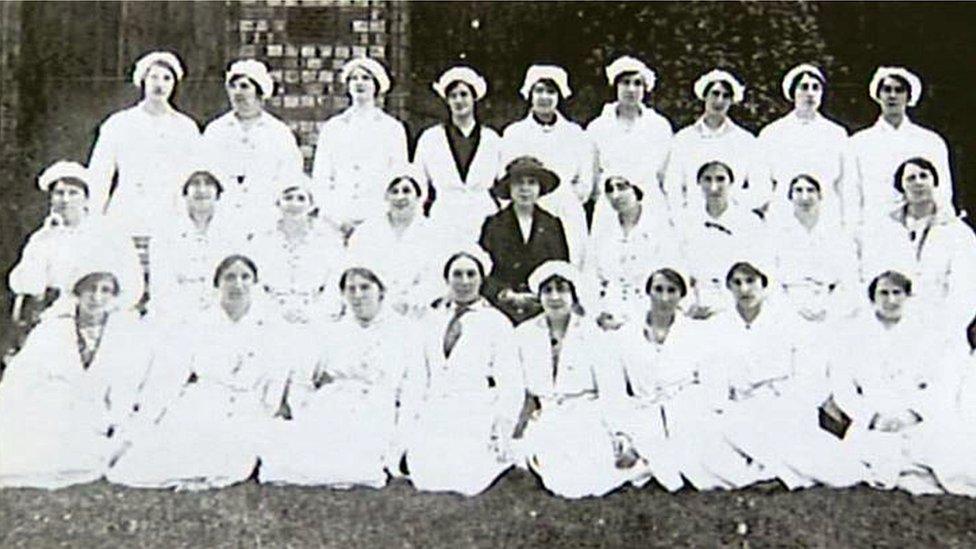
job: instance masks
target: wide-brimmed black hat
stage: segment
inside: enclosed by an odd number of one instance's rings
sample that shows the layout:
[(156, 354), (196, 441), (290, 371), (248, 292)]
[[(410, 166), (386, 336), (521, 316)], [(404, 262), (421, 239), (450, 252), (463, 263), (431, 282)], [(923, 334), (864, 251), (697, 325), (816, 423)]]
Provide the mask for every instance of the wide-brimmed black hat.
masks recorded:
[(540, 196), (545, 195), (555, 190), (559, 184), (559, 177), (552, 171), (546, 168), (540, 160), (530, 156), (521, 156), (511, 161), (506, 167), (505, 174), (498, 182), (496, 193), (499, 198), (510, 199), (510, 187), (513, 180), (517, 177), (524, 175), (533, 175), (539, 180), (541, 185)]

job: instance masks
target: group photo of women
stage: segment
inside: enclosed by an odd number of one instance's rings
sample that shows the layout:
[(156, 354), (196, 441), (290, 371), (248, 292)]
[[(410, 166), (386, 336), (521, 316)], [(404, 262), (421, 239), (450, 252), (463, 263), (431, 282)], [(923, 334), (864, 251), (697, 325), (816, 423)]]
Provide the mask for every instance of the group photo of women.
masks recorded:
[[(175, 52), (153, 51), (134, 62), (131, 79), (142, 98), (103, 120), (87, 159), (61, 159), (40, 172), (35, 183), (50, 205), (8, 276), (15, 321), (30, 329), (0, 376), (0, 487), (57, 488), (100, 480), (135, 488), (216, 489), (247, 481), (279, 485), (381, 488), (397, 477), (423, 491), (481, 494), (511, 468), (528, 470), (553, 494), (565, 498), (600, 497), (624, 486), (687, 490), (729, 490), (776, 482), (790, 490), (861, 485), (916, 494), (976, 494), (976, 465), (965, 457), (976, 448), (976, 386), (967, 329), (976, 314), (976, 237), (955, 206), (948, 146), (937, 132), (914, 123), (908, 112), (924, 99), (922, 80), (907, 68), (883, 66), (865, 77), (865, 100), (878, 104), (877, 122), (856, 132), (821, 113), (830, 77), (817, 63), (801, 63), (779, 76), (783, 115), (754, 135), (741, 124), (748, 87), (731, 68), (715, 68), (682, 85), (701, 105), (696, 121), (680, 129), (653, 106), (658, 74), (644, 60), (622, 55), (604, 67), (609, 101), (587, 121), (568, 119), (563, 107), (574, 91), (570, 73), (552, 63), (528, 66), (519, 90), (496, 90), (476, 66), (448, 65), (428, 87), (443, 102), (443, 121), (423, 130), (411, 148), (406, 125), (381, 107), (396, 85), (382, 61), (353, 57), (338, 71), (350, 103), (320, 125), (309, 173), (292, 129), (266, 108), (277, 88), (266, 64), (253, 58), (231, 62), (224, 75), (227, 111), (202, 125), (172, 103), (187, 70)], [(517, 92), (525, 102), (524, 115), (501, 129), (483, 124), (477, 106), (491, 94)]]

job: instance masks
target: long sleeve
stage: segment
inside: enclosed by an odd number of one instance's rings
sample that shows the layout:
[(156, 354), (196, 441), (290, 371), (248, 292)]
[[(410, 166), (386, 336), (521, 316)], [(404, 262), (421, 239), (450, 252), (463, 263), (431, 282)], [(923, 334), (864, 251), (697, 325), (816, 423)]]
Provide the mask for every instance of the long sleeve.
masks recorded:
[(43, 295), (49, 282), (48, 265), (48, 257), (49, 247), (44, 239), (40, 239), (33, 236), (27, 240), (22, 250), (20, 261), (13, 267), (8, 276), (8, 284), (12, 292), (16, 294), (26, 294), (34, 296)]
[(91, 174), (91, 193), (90, 202), (95, 212), (101, 214), (107, 206), (113, 178), (117, 169), (120, 132), (116, 118), (109, 118), (100, 127), (89, 158), (88, 167)]

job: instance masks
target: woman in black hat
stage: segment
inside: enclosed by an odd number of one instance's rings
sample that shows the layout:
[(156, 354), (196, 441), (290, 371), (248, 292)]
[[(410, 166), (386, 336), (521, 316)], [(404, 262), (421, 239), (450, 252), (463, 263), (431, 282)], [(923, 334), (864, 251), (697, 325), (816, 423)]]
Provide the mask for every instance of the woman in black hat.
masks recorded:
[(479, 243), (491, 257), (493, 267), (484, 284), (484, 292), (487, 298), (517, 324), (537, 314), (541, 309), (536, 299), (528, 289), (528, 276), (536, 267), (549, 260), (570, 260), (565, 232), (561, 221), (537, 205), (538, 198), (555, 190), (559, 183), (558, 176), (533, 157), (524, 156), (515, 159), (507, 165), (505, 175), (499, 182), (498, 195), (504, 199), (511, 199), (510, 205), (494, 215), (488, 217), (482, 227)]

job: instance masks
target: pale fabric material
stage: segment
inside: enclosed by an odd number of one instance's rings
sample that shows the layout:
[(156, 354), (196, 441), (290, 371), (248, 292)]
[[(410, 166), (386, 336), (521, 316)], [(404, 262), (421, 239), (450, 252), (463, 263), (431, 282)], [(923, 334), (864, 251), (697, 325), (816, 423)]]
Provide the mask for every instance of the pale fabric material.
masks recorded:
[(184, 324), (182, 330), (160, 345), (176, 347), (166, 352), (169, 357), (166, 369), (155, 372), (147, 391), (151, 391), (154, 401), (148, 404), (148, 415), (133, 434), (131, 447), (107, 475), (109, 481), (129, 486), (188, 489), (220, 488), (247, 479), (257, 463), (261, 446), (270, 430), (271, 420), (281, 401), (289, 364), (301, 356), (300, 348), (261, 303), (255, 301), (246, 315), (236, 322), (228, 318), (220, 306), (205, 311), (196, 321)]
[(450, 148), (444, 125), (436, 125), (425, 130), (420, 136), (415, 155), (415, 164), (422, 170), (427, 182), (435, 189), (436, 198), (430, 209), (430, 223), (438, 233), (451, 236), (461, 245), (472, 245), (477, 243), (482, 225), (488, 216), (498, 211), (498, 207), (489, 193), (497, 176), (504, 169), (501, 165), (501, 139), (494, 130), (484, 125), (480, 126), (480, 141), (469, 168), (466, 179), (462, 180)]
[(52, 316), (72, 312), (73, 301), (71, 291), (77, 279), (91, 271), (109, 271), (117, 277), (122, 290), (116, 301), (119, 308), (124, 309), (134, 306), (142, 296), (144, 288), (143, 270), (131, 238), (115, 224), (98, 216), (93, 215), (88, 217), (78, 226), (53, 225), (47, 222), (30, 236), (21, 251), (21, 257), (8, 276), (8, 285), (15, 294), (44, 295), (46, 288), (56, 288), (60, 293), (60, 297), (45, 314)]
[[(976, 448), (976, 376), (974, 372), (972, 355), (960, 349), (954, 355), (947, 355), (947, 383), (952, 393), (946, 404), (946, 409), (941, 417), (934, 419), (929, 438), (922, 443), (922, 454), (926, 462), (933, 470), (941, 485), (950, 493), (972, 497), (976, 497), (976, 469), (973, 465), (972, 456)], [(956, 379), (953, 384), (953, 375)]]
[[(134, 235), (146, 235), (151, 229), (151, 217), (144, 213), (171, 209), (178, 199), (185, 170), (182, 161), (196, 154), (200, 145), (200, 130), (195, 121), (186, 115), (171, 108), (161, 115), (150, 115), (141, 103), (111, 115), (100, 127), (88, 164), (92, 177), (91, 202), (96, 211), (101, 211), (124, 226)], [(118, 177), (117, 185), (109, 197), (113, 177), (116, 173)]]
[[(682, 208), (697, 210), (703, 201), (696, 179), (699, 168), (707, 162), (720, 161), (731, 167), (734, 175), (733, 196), (748, 208), (756, 208), (769, 199), (771, 185), (768, 180), (763, 180), (762, 173), (756, 173), (754, 168), (757, 145), (755, 136), (735, 123), (731, 118), (727, 118), (717, 130), (711, 130), (700, 117), (696, 122), (678, 131), (671, 142), (671, 150), (663, 182), (665, 192), (676, 223), (684, 215)], [(749, 180), (748, 189), (743, 186)]]
[(40, 190), (45, 193), (49, 192), (52, 185), (59, 180), (66, 178), (72, 178), (77, 179), (88, 184), (89, 174), (87, 168), (76, 162), (72, 161), (59, 160), (44, 170), (37, 178), (37, 185)]
[[(597, 196), (603, 195), (606, 177), (616, 175), (623, 176), (642, 190), (645, 202), (653, 206), (655, 210), (665, 212), (666, 208), (661, 186), (671, 141), (674, 131), (671, 122), (652, 108), (640, 105), (640, 115), (631, 126), (619, 119), (616, 113), (618, 102), (605, 104), (599, 116), (587, 125), (586, 134), (593, 143), (596, 153), (595, 180)], [(594, 225), (598, 224), (604, 216), (612, 217), (612, 210), (606, 202), (598, 199), (594, 211)]]
[(915, 157), (925, 158), (933, 164), (938, 172), (939, 184), (935, 191), (936, 199), (940, 209), (950, 212), (955, 212), (953, 204), (953, 180), (946, 142), (938, 133), (916, 124), (906, 116), (899, 127), (895, 128), (880, 117), (873, 125), (854, 133), (851, 137), (851, 154), (854, 160), (854, 184), (860, 189), (861, 201), (859, 221), (869, 222), (901, 202), (903, 197), (894, 189), (894, 174), (899, 165), (906, 160)]
[(794, 110), (764, 127), (759, 134), (757, 144), (758, 149), (757, 176), (762, 181), (773, 181), (774, 193), (769, 210), (792, 211), (792, 205), (787, 197), (790, 183), (798, 174), (810, 175), (821, 184), (822, 212), (827, 216), (846, 221), (847, 212), (856, 213), (859, 199), (856, 181), (851, 175), (853, 171), (848, 153), (848, 132), (844, 127), (817, 112), (811, 120), (801, 119)]
[(338, 321), (320, 326), (321, 342), (318, 358), (292, 367), (287, 398), (293, 420), (276, 418), (267, 437), (262, 440), (262, 463), (259, 480), (270, 483), (349, 487), (355, 484), (382, 488), (388, 478), (384, 468), (395, 471), (402, 455), (403, 435), (397, 428), (397, 403), (405, 389), (407, 372), (420, 371), (422, 354), (412, 325), (389, 311), (383, 311), (365, 327), (348, 314)]
[(24, 347), (13, 357), (0, 385), (0, 486), (20, 486), (52, 489), (96, 480), (105, 474), (114, 458), (122, 451), (129, 434), (129, 424), (140, 408), (141, 393), (152, 366), (152, 356), (146, 345), (132, 345), (132, 341), (146, 341), (151, 337), (134, 314), (114, 313), (108, 318), (98, 349), (88, 369), (84, 369), (78, 349), (74, 316), (61, 316), (44, 321), (32, 331)]
[(410, 373), (415, 395), (405, 395), (401, 409), (401, 420), (407, 421), (406, 452), (411, 481), (417, 489), (428, 491), (451, 491), (472, 496), (483, 491), (515, 461), (510, 442), (524, 396), (523, 380), (512, 343), (513, 329), (510, 321), (500, 312), (482, 299), (460, 317), (461, 335), (448, 357), (443, 356), (443, 338), (457, 305), (448, 304), (429, 311), (423, 322), (425, 360), (419, 371)]
[(316, 200), (322, 210), (329, 218), (338, 223), (354, 220), (360, 220), (383, 210), (383, 199), (386, 188), (392, 177), (392, 171), (406, 164), (408, 159), (406, 130), (403, 123), (376, 107), (361, 109), (352, 107), (326, 121), (319, 131), (312, 172)]
[(225, 187), (221, 200), (225, 207), (244, 227), (252, 227), (262, 221), (273, 217), (275, 213), (274, 205), (277, 192), (303, 173), (303, 158), (294, 134), (286, 124), (271, 114), (263, 111), (256, 120), (244, 125), (231, 110), (212, 121), (204, 128), (203, 139), (206, 154), (211, 158), (218, 177)]
[(520, 156), (531, 156), (541, 161), (546, 168), (554, 172), (559, 178), (560, 183), (556, 190), (540, 199), (538, 205), (561, 220), (565, 229), (571, 262), (579, 268), (584, 268), (587, 231), (586, 219), (582, 204), (591, 196), (594, 184), (593, 178), (595, 155), (593, 146), (580, 126), (568, 120), (557, 112), (555, 123), (547, 126), (538, 123), (530, 115), (507, 126), (503, 133), (500, 169)]

